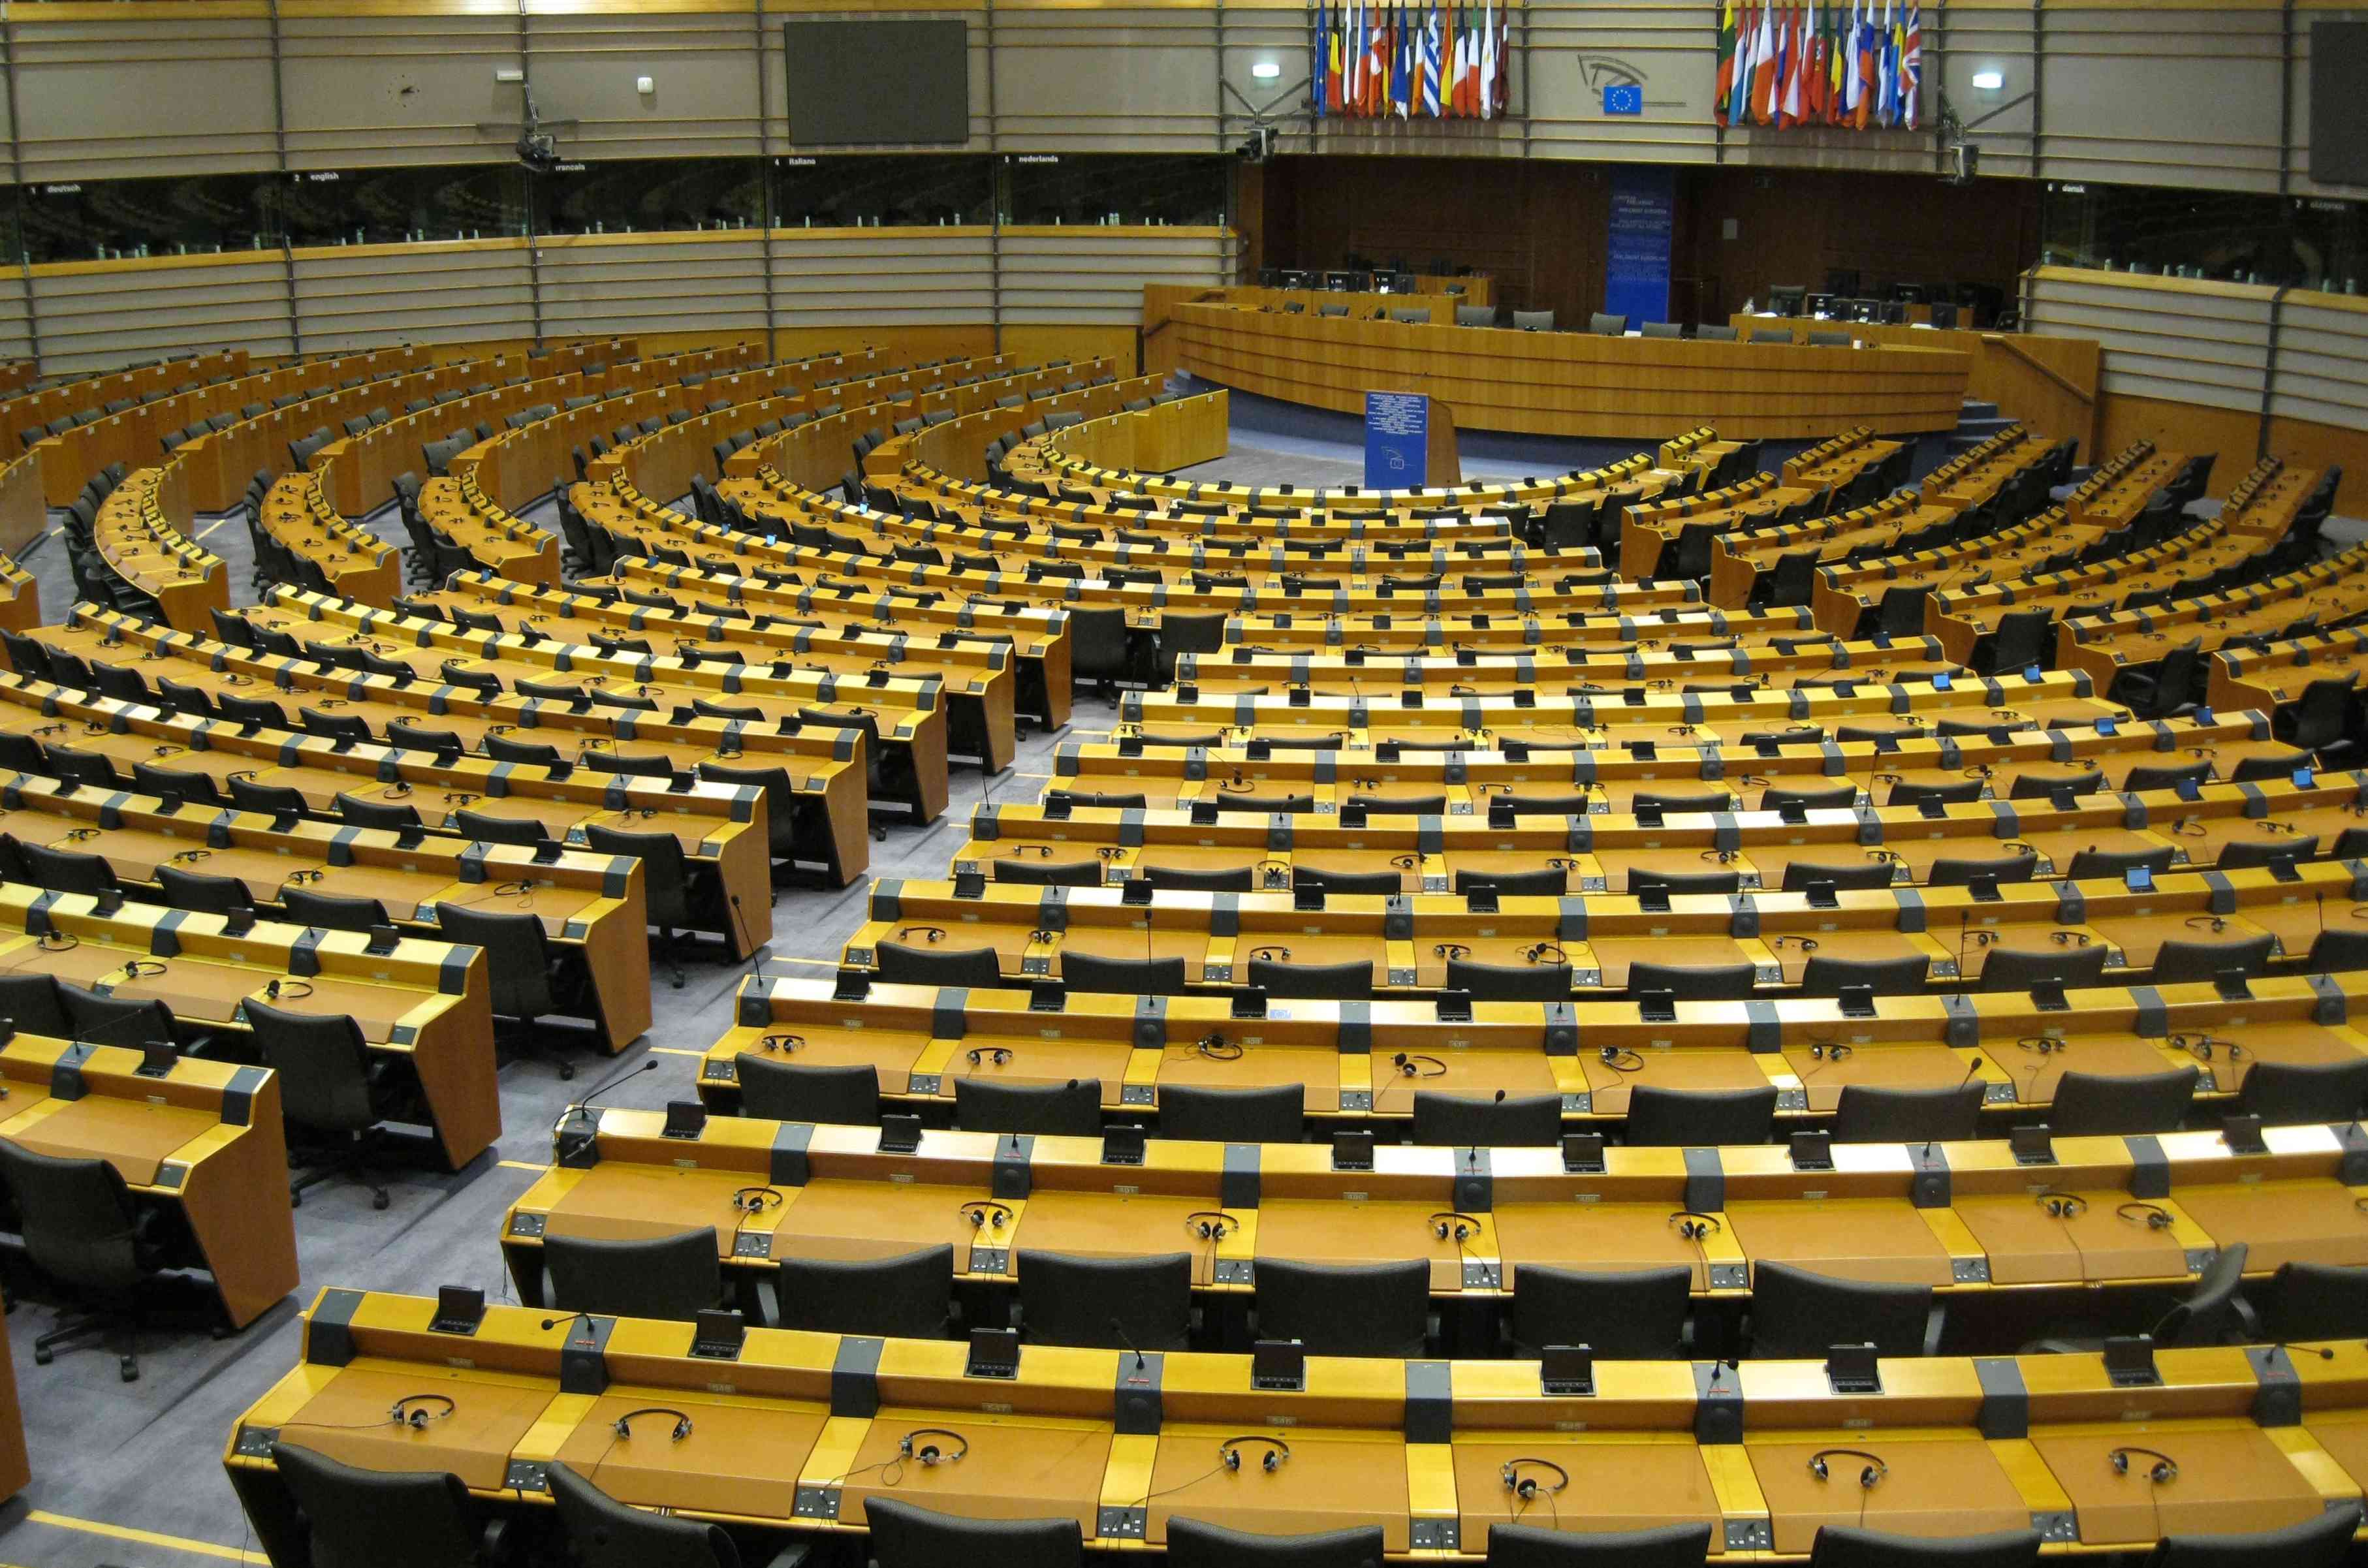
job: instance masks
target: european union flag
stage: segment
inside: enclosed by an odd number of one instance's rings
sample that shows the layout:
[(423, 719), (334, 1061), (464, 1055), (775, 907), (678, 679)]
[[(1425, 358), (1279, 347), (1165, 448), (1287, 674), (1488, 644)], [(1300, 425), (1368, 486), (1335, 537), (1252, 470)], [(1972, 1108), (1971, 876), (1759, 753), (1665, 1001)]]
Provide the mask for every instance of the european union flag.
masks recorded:
[(1628, 116), (1641, 116), (1644, 105), (1641, 84), (1608, 84), (1603, 90), (1603, 113), (1607, 115)]

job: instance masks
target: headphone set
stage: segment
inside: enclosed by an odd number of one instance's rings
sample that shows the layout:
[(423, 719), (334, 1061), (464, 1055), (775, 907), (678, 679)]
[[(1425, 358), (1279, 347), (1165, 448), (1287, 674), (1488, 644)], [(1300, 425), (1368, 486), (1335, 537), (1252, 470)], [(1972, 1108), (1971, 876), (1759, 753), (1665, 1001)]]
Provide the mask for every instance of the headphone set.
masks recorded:
[[(958, 1463), (971, 1450), (967, 1437), (956, 1431), (939, 1428), (916, 1428), (898, 1439), (898, 1459), (916, 1461), (924, 1467)], [(942, 1438), (956, 1446), (949, 1451), (934, 1443), (916, 1441), (931, 1437)]]
[(2214, 934), (2226, 932), (2228, 923), (2226, 916), (2206, 915), (2187, 917), (2183, 924), (2187, 928), (2208, 931)]
[(1794, 948), (1804, 954), (1817, 950), (1820, 945), (1816, 938), (1793, 936), (1780, 936), (1771, 939), (1769, 945), (1773, 949), (1781, 949), (1789, 947)]
[(127, 982), (154, 977), (165, 973), (167, 966), (165, 961), (154, 960), (132, 960), (125, 962), (120, 969)]
[(999, 1066), (1010, 1064), (1015, 1052), (1008, 1047), (975, 1047), (966, 1051), (966, 1059), (970, 1066), (975, 1067), (985, 1064)]
[(2185, 1035), (2175, 1034), (2169, 1038), (2169, 1043), (2175, 1049), (2182, 1050), (2200, 1060), (2208, 1062), (2214, 1060), (2215, 1051), (2224, 1051), (2231, 1062), (2241, 1062), (2250, 1054), (2247, 1048), (2233, 1040), (2219, 1039), (2209, 1034)]
[(2089, 934), (2074, 930), (2059, 929), (2049, 933), (2049, 939), (2057, 946), (2085, 948), (2091, 945), (2092, 939)]
[(1013, 1211), (1002, 1202), (989, 1200), (974, 1200), (962, 1205), (958, 1212), (969, 1220), (974, 1229), (999, 1231), (1013, 1221)]
[(1854, 1046), (1844, 1042), (1813, 1042), (1808, 1050), (1811, 1059), (1824, 1062), (1836, 1063), (1850, 1059), (1854, 1053)]
[(1720, 1230), (1722, 1225), (1715, 1217), (1690, 1210), (1679, 1210), (1668, 1215), (1668, 1222), (1675, 1226), (1679, 1236), (1686, 1241), (1699, 1244)]
[(2159, 1205), (2150, 1202), (2134, 1200), (2120, 1204), (2115, 1210), (2117, 1217), (2132, 1222), (2143, 1222), (2151, 1232), (2169, 1229), (2174, 1222), (2173, 1216)]
[(1220, 1444), (1219, 1454), (1224, 1469), (1234, 1471), (1241, 1471), (1243, 1461), (1241, 1446), (1247, 1444), (1261, 1445), (1264, 1450), (1258, 1467), (1267, 1473), (1274, 1473), (1290, 1460), (1292, 1451), (1288, 1443), (1280, 1437), (1256, 1434), (1246, 1434), (1228, 1437)]
[(1630, 1048), (1607, 1045), (1599, 1049), (1598, 1057), (1600, 1062), (1615, 1073), (1623, 1074), (1640, 1073), (1645, 1068), (1645, 1062), (1641, 1053)]
[(2146, 1480), (2157, 1486), (2168, 1484), (2175, 1481), (2179, 1474), (2179, 1467), (2175, 1460), (2158, 1451), (2143, 1448), (2122, 1448), (2111, 1451), (2107, 1457), (2116, 1474), (2128, 1475), (2131, 1471), (2133, 1456), (2142, 1456), (2157, 1461), (2142, 1472)]
[(1401, 1076), (1431, 1078), (1447, 1076), (1448, 1065), (1438, 1057), (1400, 1051), (1392, 1056), (1393, 1063)]
[(1459, 1245), (1476, 1237), (1482, 1230), (1482, 1221), (1472, 1216), (1462, 1212), (1450, 1210), (1432, 1213), (1428, 1220), (1435, 1236), (1441, 1240), (1452, 1240)]
[(389, 1424), (406, 1426), (415, 1430), (425, 1430), (432, 1422), (448, 1419), (455, 1413), (455, 1403), (450, 1397), (433, 1393), (405, 1394), (390, 1407), (388, 1417)]
[(927, 944), (933, 945), (941, 943), (946, 939), (947, 932), (943, 927), (916, 926), (900, 928), (895, 934), (894, 940), (903, 941), (916, 935)]
[(1853, 1459), (1866, 1461), (1858, 1473), (1857, 1483), (1861, 1490), (1872, 1491), (1888, 1478), (1888, 1466), (1881, 1457), (1867, 1451), (1839, 1448), (1820, 1450), (1811, 1456), (1806, 1463), (1809, 1472), (1820, 1483), (1831, 1481), (1830, 1460), (1838, 1459)]
[(1267, 945), (1251, 949), (1247, 956), (1252, 961), (1290, 962), (1292, 956), (1291, 950), (1287, 946)]
[(2024, 1037), (2017, 1040), (2018, 1049), (2044, 1057), (2069, 1051), (2068, 1041), (2061, 1038), (2050, 1036)]
[[(1500, 1466), (1499, 1476), (1505, 1490), (1527, 1504), (1543, 1496), (1554, 1496), (1567, 1488), (1571, 1478), (1564, 1467), (1554, 1461), (1541, 1458), (1524, 1456), (1512, 1459)], [(1525, 1469), (1548, 1471), (1552, 1479), (1521, 1473)]]
[(1229, 1212), (1219, 1211), (1196, 1211), (1185, 1217), (1188, 1230), (1200, 1240), (1206, 1242), (1220, 1242), (1238, 1227), (1238, 1221)]
[(676, 1419), (670, 1432), (670, 1441), (678, 1442), (688, 1437), (694, 1428), (691, 1417), (679, 1410), (669, 1407), (643, 1407), (625, 1413), (610, 1425), (617, 1438), (631, 1439), (631, 1423), (643, 1415), (655, 1415), (671, 1416)]
[(803, 1048), (806, 1042), (802, 1035), (784, 1033), (771, 1033), (761, 1037), (757, 1043), (759, 1049), (766, 1051), (776, 1051), (787, 1054)]
[(754, 1215), (781, 1205), (786, 1198), (779, 1189), (769, 1187), (759, 1186), (745, 1187), (735, 1190), (731, 1197), (731, 1207), (741, 1214)]
[(2035, 1194), (2035, 1199), (2049, 1217), (2060, 1220), (2069, 1220), (2086, 1213), (2089, 1207), (2088, 1200), (2082, 1195), (2053, 1189), (2047, 1189)]
[(1221, 1032), (1213, 1032), (1193, 1042), (1190, 1048), (1202, 1058), (1214, 1061), (1238, 1061), (1244, 1054), (1244, 1047), (1239, 1043), (1229, 1040)]
[(277, 1001), (284, 998), (292, 1000), (304, 998), (313, 994), (313, 988), (310, 983), (297, 980), (274, 978), (264, 988), (267, 1000)]
[(1434, 945), (1432, 951), (1435, 957), (1451, 960), (1460, 960), (1470, 957), (1472, 949), (1468, 945), (1450, 942), (1442, 942)]
[(1538, 943), (1522, 950), (1523, 960), (1534, 965), (1557, 965), (1568, 962), (1565, 950), (1556, 943), (1548, 941)]

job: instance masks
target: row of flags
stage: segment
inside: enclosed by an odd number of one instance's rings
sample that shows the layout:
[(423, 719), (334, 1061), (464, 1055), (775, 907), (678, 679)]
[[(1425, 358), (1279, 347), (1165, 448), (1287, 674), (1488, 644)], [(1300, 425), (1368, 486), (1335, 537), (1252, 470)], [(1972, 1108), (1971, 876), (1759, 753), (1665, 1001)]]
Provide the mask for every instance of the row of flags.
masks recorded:
[(1509, 97), (1507, 10), (1495, 0), (1446, 5), (1431, 0), (1427, 11), (1419, 0), (1315, 0), (1310, 64), (1314, 108), (1316, 117), (1489, 119), (1506, 114)]
[(1874, 0), (1790, 4), (1723, 2), (1713, 113), (1721, 126), (1916, 129), (1918, 124), (1921, 40), (1919, 0), (1895, 8), (1894, 0), (1883, 0), (1879, 18)]

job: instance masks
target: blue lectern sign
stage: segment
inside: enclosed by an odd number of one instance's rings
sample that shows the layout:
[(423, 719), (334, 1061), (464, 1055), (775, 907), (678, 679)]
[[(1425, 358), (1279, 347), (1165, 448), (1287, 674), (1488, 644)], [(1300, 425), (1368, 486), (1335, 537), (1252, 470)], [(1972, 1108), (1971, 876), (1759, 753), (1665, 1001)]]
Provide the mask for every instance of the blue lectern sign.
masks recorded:
[(1419, 488), (1427, 484), (1429, 399), (1424, 394), (1368, 392), (1366, 398), (1365, 437), (1365, 487), (1375, 489)]

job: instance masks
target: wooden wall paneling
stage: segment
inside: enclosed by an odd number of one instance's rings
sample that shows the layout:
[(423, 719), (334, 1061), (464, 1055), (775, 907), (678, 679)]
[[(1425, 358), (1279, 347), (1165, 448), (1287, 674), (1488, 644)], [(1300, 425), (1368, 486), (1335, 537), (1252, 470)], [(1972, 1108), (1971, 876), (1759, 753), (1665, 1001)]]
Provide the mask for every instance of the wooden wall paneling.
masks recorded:
[(541, 240), (541, 312), (545, 332), (557, 335), (630, 331), (649, 334), (733, 334), (761, 338), (766, 324), (763, 233), (750, 230), (691, 234), (556, 236)]
[[(518, 120), (522, 106), (518, 86), (495, 81), (495, 73), (520, 64), (516, 12), (488, 8), (479, 15), (285, 15), (281, 25), (285, 107), (289, 164), (302, 170), (427, 164), (507, 164), (513, 156), (510, 138), (477, 131), (479, 122), (507, 123)], [(574, 114), (546, 97), (543, 112)], [(541, 82), (545, 66), (538, 60), (535, 74)]]
[(2282, 21), (2276, 8), (2060, 3), (2046, 6), (2044, 99), (2039, 108), (2050, 178), (2279, 191), (2280, 74), (2283, 58)]
[(962, 326), (992, 322), (995, 294), (993, 236), (985, 226), (939, 229), (782, 229), (770, 235), (775, 317), (780, 328), (824, 327), (841, 336), (869, 327)]
[(31, 287), (40, 322), (44, 369), (51, 373), (89, 371), (183, 350), (246, 347), (260, 355), (285, 356), (296, 352), (288, 329), (283, 267), (277, 253), (50, 265), (30, 269)]
[(531, 338), (535, 324), (526, 241), (505, 239), (423, 244), (336, 247), (296, 251), (293, 256), (298, 319), (308, 351), (381, 347), (404, 341), (490, 345)]

